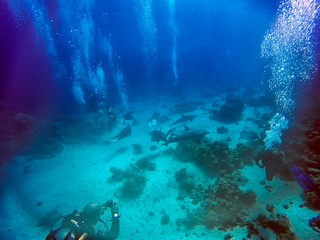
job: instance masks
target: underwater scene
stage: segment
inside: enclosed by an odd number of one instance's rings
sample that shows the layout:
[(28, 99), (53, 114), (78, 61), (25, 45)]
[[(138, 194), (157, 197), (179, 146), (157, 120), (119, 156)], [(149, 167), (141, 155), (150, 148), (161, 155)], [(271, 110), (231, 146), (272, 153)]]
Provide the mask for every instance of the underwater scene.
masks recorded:
[(0, 5), (0, 185), (0, 239), (97, 240), (181, 239), (254, 240), (313, 240), (320, 239), (320, 0), (314, 0), (82, 0), (1, 0)]

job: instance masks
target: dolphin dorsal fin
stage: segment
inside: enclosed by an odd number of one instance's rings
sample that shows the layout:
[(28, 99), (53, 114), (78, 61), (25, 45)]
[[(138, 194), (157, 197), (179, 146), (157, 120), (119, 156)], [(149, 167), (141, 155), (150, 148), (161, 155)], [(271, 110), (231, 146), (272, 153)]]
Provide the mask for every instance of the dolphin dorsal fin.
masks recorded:
[(189, 127), (185, 126), (184, 125), (185, 131), (189, 131), (191, 129)]

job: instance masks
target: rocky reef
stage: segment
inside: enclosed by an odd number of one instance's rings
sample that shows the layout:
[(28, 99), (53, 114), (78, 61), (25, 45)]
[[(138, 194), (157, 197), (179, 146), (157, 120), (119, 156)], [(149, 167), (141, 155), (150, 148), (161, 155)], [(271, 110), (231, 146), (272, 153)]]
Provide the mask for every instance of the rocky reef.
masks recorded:
[(230, 173), (241, 168), (245, 165), (252, 165), (256, 156), (258, 152), (257, 148), (252, 145), (246, 144), (238, 144), (235, 150), (231, 150), (226, 142), (222, 141), (217, 141), (211, 142), (210, 140), (204, 139), (201, 143), (193, 142), (183, 142), (179, 143), (174, 151), (175, 157), (181, 161), (186, 162), (192, 162), (194, 163), (207, 174), (210, 176), (214, 176), (223, 170)]
[(261, 240), (266, 238), (263, 238), (263, 229), (271, 230), (276, 237), (277, 239), (281, 239), (286, 240), (284, 239), (296, 240), (298, 239), (296, 235), (291, 231), (291, 225), (289, 220), (287, 216), (286, 215), (278, 214), (264, 215), (266, 214), (260, 214), (257, 218), (252, 221), (247, 223), (248, 229), (248, 238), (252, 238), (254, 236), (259, 236)]
[[(234, 175), (225, 174), (221, 174), (215, 184), (210, 184), (206, 186), (196, 183), (192, 178), (188, 177), (184, 169), (183, 169), (176, 173), (176, 178), (179, 183), (179, 197), (186, 197), (187, 196), (192, 199), (192, 204), (198, 206), (192, 210), (187, 209), (186, 216), (184, 219), (178, 219), (176, 223), (178, 226), (181, 225), (188, 229), (192, 228), (198, 225), (203, 225), (210, 229), (216, 228), (220, 230), (227, 231), (227, 230), (237, 226), (245, 226), (248, 215), (248, 209), (254, 205), (256, 201), (256, 197), (255, 193), (251, 191), (245, 192), (241, 191), (240, 187), (246, 180), (241, 177), (240, 174), (235, 173)], [(181, 195), (181, 190), (183, 190), (184, 195)]]
[(107, 181), (114, 183), (121, 182), (120, 193), (121, 193), (120, 197), (127, 199), (132, 199), (137, 198), (142, 195), (147, 183), (147, 179), (145, 175), (145, 171), (154, 171), (156, 168), (155, 164), (146, 158), (142, 158), (135, 163), (134, 164), (130, 164), (127, 168), (123, 169), (112, 167), (109, 169), (112, 175)]
[(237, 122), (242, 119), (242, 113), (245, 109), (245, 105), (243, 101), (238, 97), (232, 96), (228, 96), (226, 99), (224, 104), (220, 106), (220, 110), (212, 110), (212, 114), (210, 118), (210, 119), (228, 123)]
[(178, 199), (190, 198), (193, 205), (197, 206), (195, 210), (188, 210), (184, 219), (177, 220), (176, 225), (182, 225), (187, 228), (192, 228), (197, 225), (204, 225), (210, 229), (218, 228), (225, 231), (237, 226), (245, 226), (248, 209), (256, 202), (256, 194), (252, 191), (244, 192), (239, 187), (247, 181), (240, 175), (239, 169), (246, 165), (252, 165), (258, 152), (256, 147), (248, 144), (238, 144), (236, 149), (230, 149), (227, 143), (222, 141), (216, 141), (204, 140), (200, 143), (191, 142), (179, 143), (173, 153), (178, 160), (185, 162), (193, 162), (206, 174), (213, 179), (216, 178), (215, 184), (203, 184), (197, 183), (193, 176), (188, 173), (186, 168), (181, 169), (174, 174), (179, 186)]

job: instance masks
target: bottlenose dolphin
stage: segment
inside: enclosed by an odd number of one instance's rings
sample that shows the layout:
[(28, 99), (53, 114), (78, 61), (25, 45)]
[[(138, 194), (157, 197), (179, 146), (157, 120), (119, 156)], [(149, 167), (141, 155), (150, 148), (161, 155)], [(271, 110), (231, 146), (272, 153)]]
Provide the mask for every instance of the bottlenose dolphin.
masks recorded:
[(129, 124), (128, 126), (124, 128), (113, 138), (108, 141), (112, 142), (116, 142), (122, 139), (131, 135), (131, 127)]
[(194, 141), (198, 140), (202, 138), (209, 133), (208, 131), (200, 130), (191, 130), (187, 127), (185, 125), (185, 130), (179, 135), (171, 130), (170, 129), (167, 135), (168, 136), (170, 136), (166, 139), (161, 141), (165, 141), (164, 142), (162, 145), (168, 146), (168, 144), (173, 143), (175, 143), (187, 141)]
[(175, 125), (187, 122), (192, 122), (195, 117), (196, 119), (196, 115), (186, 115), (182, 114), (180, 118), (174, 122), (170, 124), (170, 127), (174, 125)]

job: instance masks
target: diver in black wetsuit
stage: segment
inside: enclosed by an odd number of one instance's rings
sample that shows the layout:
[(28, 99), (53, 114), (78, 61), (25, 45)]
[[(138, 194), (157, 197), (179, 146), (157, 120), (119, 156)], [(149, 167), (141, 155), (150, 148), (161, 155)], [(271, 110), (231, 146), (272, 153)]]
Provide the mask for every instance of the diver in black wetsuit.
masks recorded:
[[(97, 203), (91, 203), (87, 204), (82, 212), (75, 211), (67, 216), (63, 217), (61, 224), (59, 228), (55, 230), (51, 230), (46, 240), (112, 240), (116, 239), (119, 235), (120, 226), (119, 221), (120, 216), (118, 212), (118, 207), (116, 201), (108, 200), (105, 204), (101, 205)], [(108, 230), (107, 224), (100, 219), (100, 216), (103, 215), (105, 209), (111, 208), (111, 222), (112, 222), (110, 230)], [(106, 230), (95, 228), (98, 221), (102, 223), (105, 226)]]

